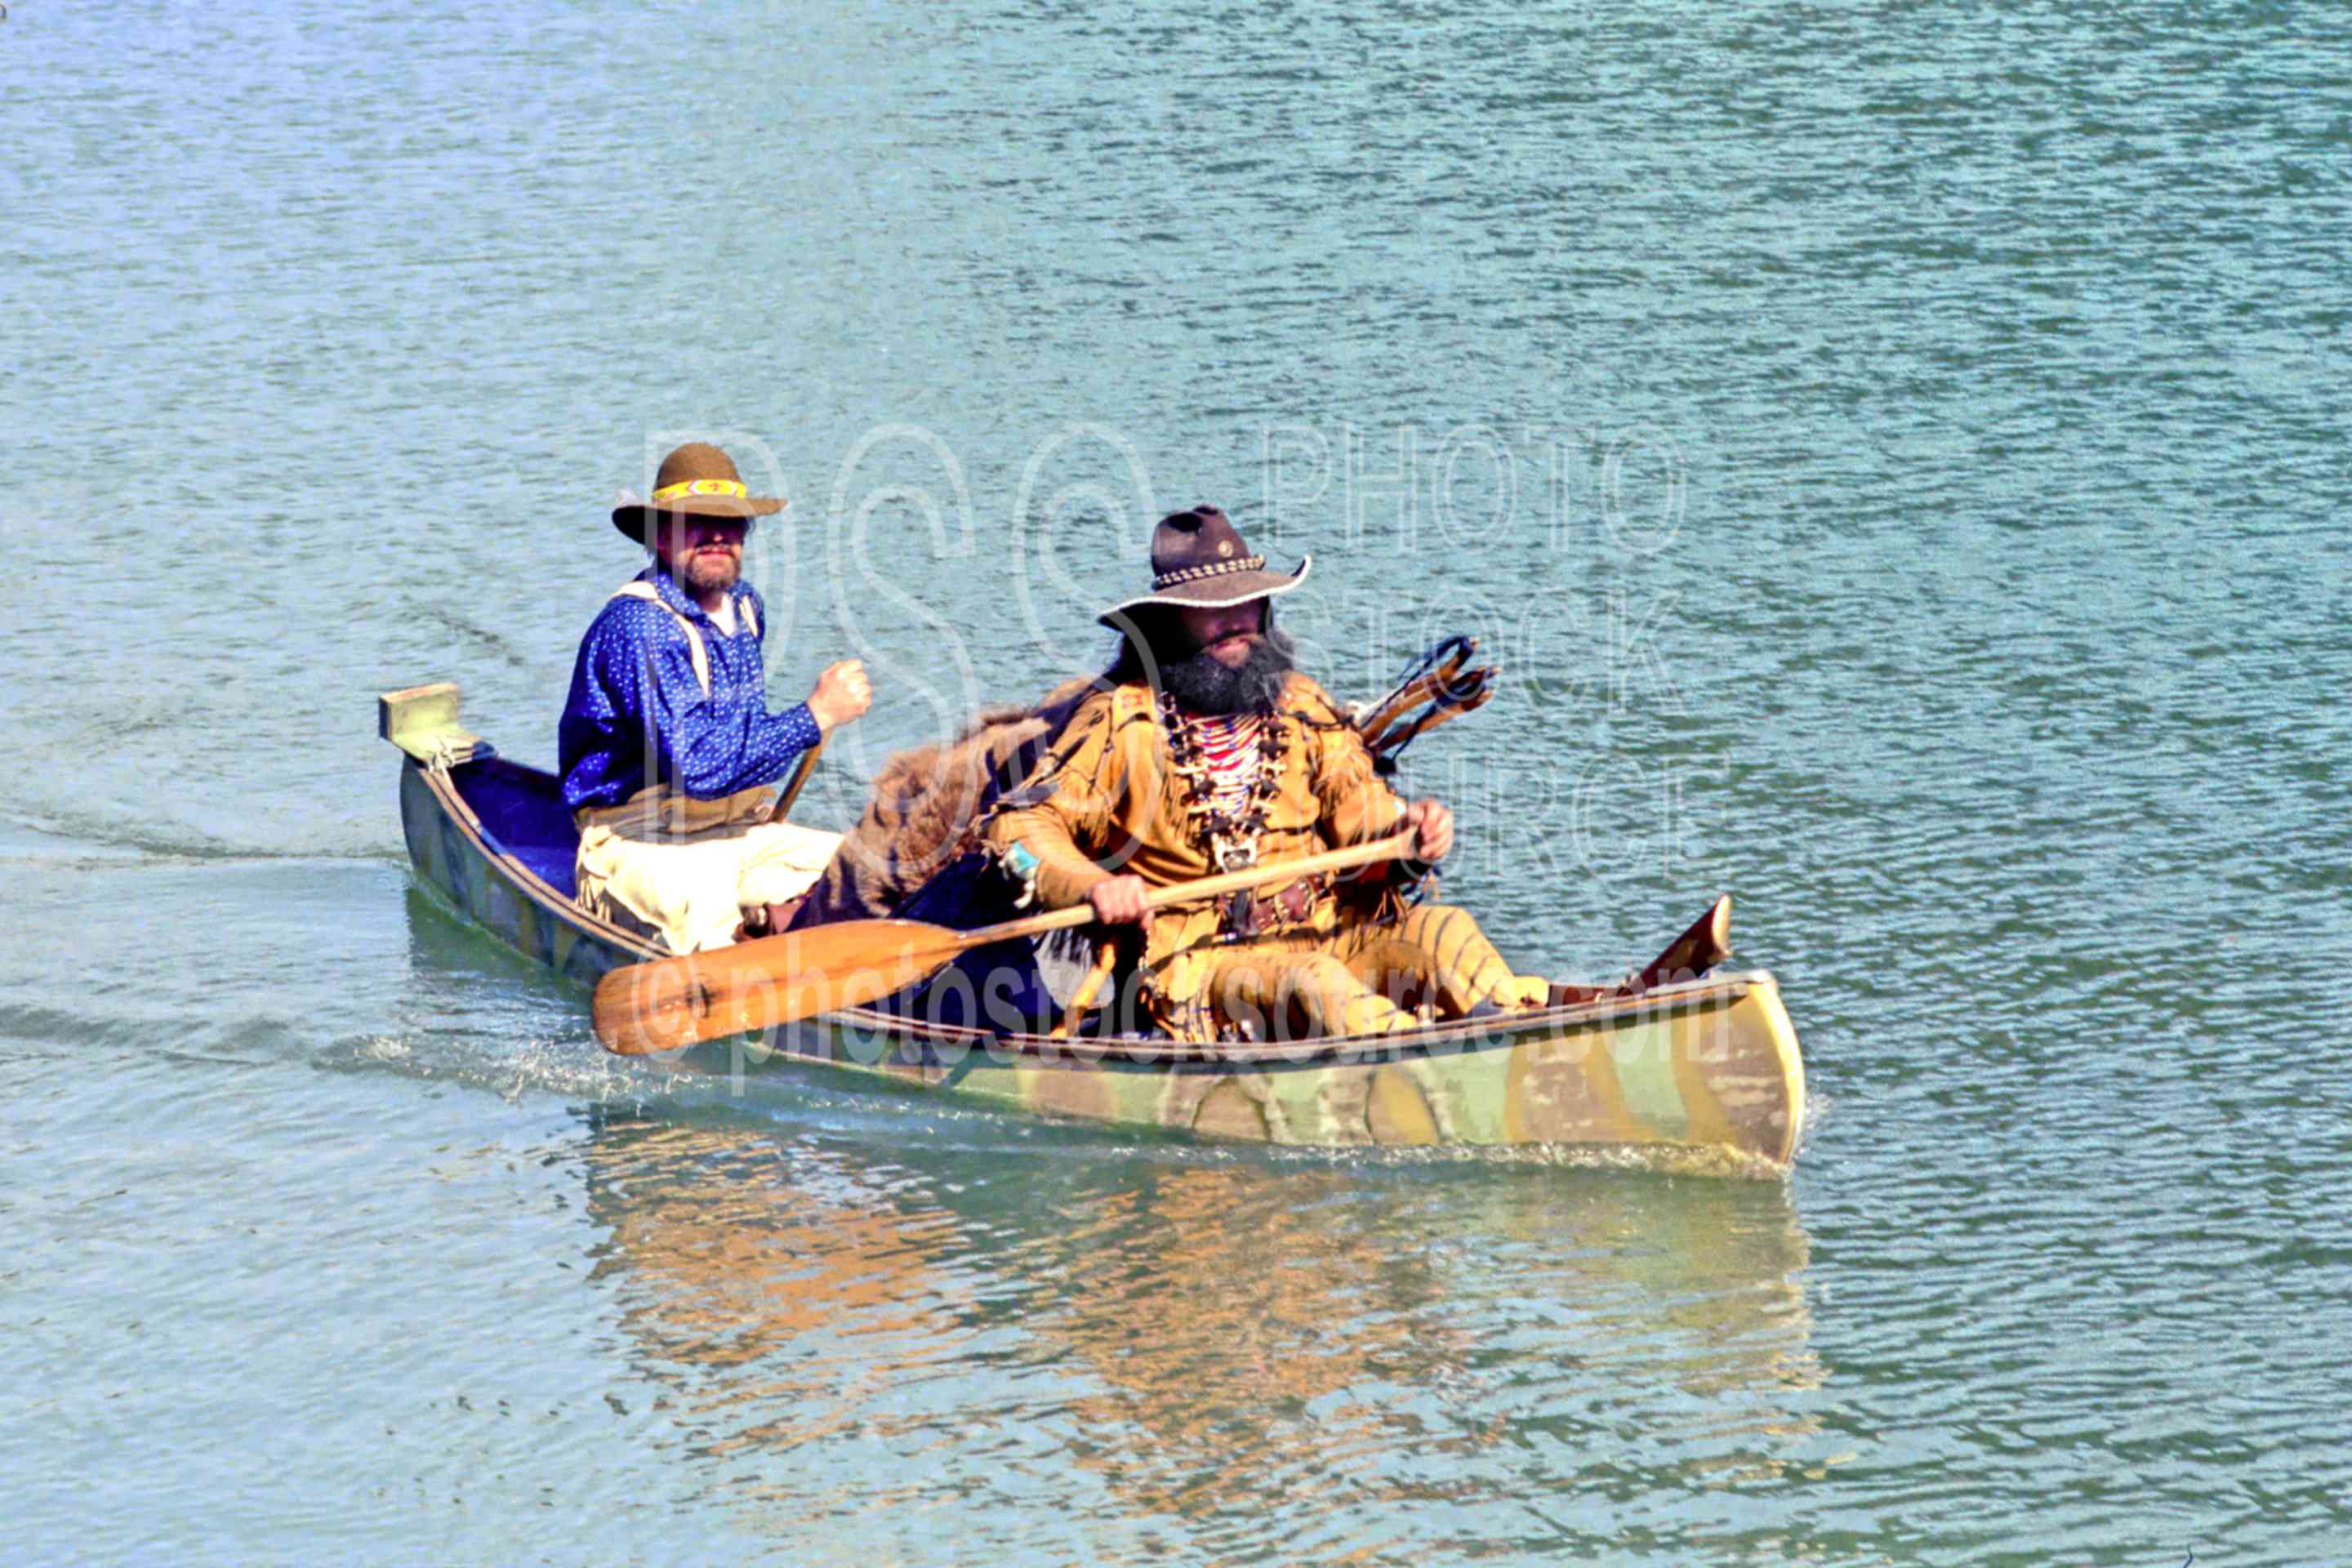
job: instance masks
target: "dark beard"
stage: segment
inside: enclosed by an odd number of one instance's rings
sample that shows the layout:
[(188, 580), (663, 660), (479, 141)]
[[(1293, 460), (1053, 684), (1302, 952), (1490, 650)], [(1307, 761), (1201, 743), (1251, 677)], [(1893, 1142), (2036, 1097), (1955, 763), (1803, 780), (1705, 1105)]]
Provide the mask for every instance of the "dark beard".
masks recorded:
[(1221, 716), (1241, 713), (1270, 713), (1275, 710), (1288, 674), (1295, 668), (1293, 642), (1286, 634), (1271, 629), (1253, 642), (1247, 659), (1236, 668), (1220, 664), (1205, 649), (1161, 667), (1161, 684), (1185, 711), (1198, 715)]
[(689, 596), (698, 598), (704, 594), (733, 587), (740, 579), (740, 564), (732, 559), (705, 564), (698, 556), (688, 559), (680, 576), (681, 585)]

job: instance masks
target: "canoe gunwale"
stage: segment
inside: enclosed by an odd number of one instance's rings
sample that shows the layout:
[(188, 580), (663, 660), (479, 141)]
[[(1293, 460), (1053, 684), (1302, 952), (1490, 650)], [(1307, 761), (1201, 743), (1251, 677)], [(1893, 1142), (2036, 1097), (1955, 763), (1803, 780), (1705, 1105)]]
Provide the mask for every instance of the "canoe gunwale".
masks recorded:
[[(826, 1012), (818, 1021), (953, 1049), (987, 1048), (1040, 1065), (1084, 1065), (1108, 1060), (1159, 1067), (1198, 1066), (1316, 1068), (1338, 1058), (1366, 1064), (1449, 1050), (1487, 1048), (1589, 1026), (1736, 1003), (1765, 972), (1744, 972), (1654, 988), (1637, 995), (1602, 998), (1481, 1019), (1449, 1021), (1387, 1036), (1364, 1035), (1270, 1042), (1196, 1042), (1155, 1036), (1062, 1037), (940, 1024), (868, 1005)], [(609, 944), (648, 960), (670, 956), (651, 942), (581, 908), (491, 838), (447, 772), (410, 762), (472, 847), (511, 880), (544, 911)]]
[(426, 788), (473, 849), (546, 913), (636, 960), (651, 961), (668, 954), (639, 935), (592, 913), (542, 879), (524, 862), (490, 837), (474, 809), (464, 798), (448, 770), (426, 766), (411, 759), (404, 765), (421, 774)]
[(1655, 988), (1638, 996), (1610, 998), (1470, 1020), (1450, 1021), (1384, 1036), (1365, 1035), (1269, 1042), (1197, 1042), (1165, 1037), (1056, 1037), (1030, 1033), (1010, 1033), (933, 1023), (875, 1008), (852, 1008), (823, 1016), (825, 1022), (955, 1048), (994, 1048), (1024, 1065), (1085, 1065), (1106, 1060), (1155, 1067), (1318, 1068), (1340, 1064), (1369, 1065), (1441, 1053), (1506, 1047), (1533, 1037), (1567, 1034), (1590, 1026), (1636, 1021), (1737, 1004), (1755, 984), (1773, 982), (1768, 971), (1749, 971)]
[[(1669, 1103), (1646, 1136), (1633, 1133), (1648, 1110), (1617, 1106), (1617, 1130), (1600, 1143), (1703, 1152), (1721, 1146), (1784, 1172), (1801, 1142), (1806, 1104), (1804, 1065), (1772, 974), (1751, 969), (1557, 1006), (1424, 1026), (1395, 1035), (1265, 1042), (1191, 1042), (1159, 1037), (1066, 1037), (942, 1024), (873, 1006), (839, 1009), (793, 1026), (709, 1040), (686, 1055), (705, 1068), (722, 1052), (730, 1071), (775, 1057), (956, 1091), (992, 1082), (981, 1098), (1002, 1103), (1012, 1091), (1032, 1113), (1192, 1131), (1215, 1139), (1235, 1135), (1206, 1122), (1212, 1104), (1232, 1112), (1237, 1089), (1253, 1104), (1289, 1093), (1277, 1085), (1353, 1084), (1358, 1099), (1385, 1084), (1393, 1100), (1409, 1081), (1463, 1082), (1526, 1070), (1529, 1062), (1592, 1061), (1595, 1083), (1616, 1084), (1620, 1067), (1656, 1079), (1660, 1073), (1711, 1075), (1677, 1087), (1652, 1085)], [(404, 758), (403, 816), (411, 862), (422, 881), (453, 898), (454, 914), (562, 976), (591, 985), (602, 972), (669, 955), (651, 942), (586, 911), (494, 836), (446, 766)], [(1714, 1056), (1684, 1058), (1694, 1026), (1717, 1040), (1744, 1039), (1742, 1131), (1678, 1138), (1672, 1127), (1694, 1092), (1709, 1100), (1722, 1089)], [(1135, 1080), (1135, 1075), (1167, 1086), (1164, 1100), (1193, 1107), (1180, 1124), (1163, 1106), (1112, 1104), (1087, 1081)], [(1579, 1145), (1595, 1141), (1555, 1123), (1556, 1131), (1438, 1138), (1457, 1146)], [(1273, 1137), (1273, 1121), (1248, 1139), (1354, 1148), (1370, 1129), (1349, 1124), (1332, 1136)], [(545, 774), (502, 758), (460, 763), (545, 780)], [(1752, 1107), (1771, 1106), (1758, 1126)]]

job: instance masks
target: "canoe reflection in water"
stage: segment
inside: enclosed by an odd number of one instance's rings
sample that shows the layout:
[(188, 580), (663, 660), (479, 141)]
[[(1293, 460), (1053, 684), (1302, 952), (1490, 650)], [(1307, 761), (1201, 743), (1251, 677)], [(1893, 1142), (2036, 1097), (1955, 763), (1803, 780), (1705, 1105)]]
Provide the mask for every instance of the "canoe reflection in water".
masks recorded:
[(1813, 1447), (1804, 1394), (1821, 1381), (1801, 1281), (1808, 1246), (1783, 1185), (1441, 1165), (1402, 1167), (1086, 1142), (991, 1148), (969, 1122), (906, 1130), (870, 1144), (715, 1121), (600, 1120), (588, 1160), (589, 1210), (611, 1237), (597, 1270), (615, 1292), (642, 1371), (671, 1389), (681, 1458), (722, 1467), (726, 1488), (774, 1528), (934, 1535), (951, 1496), (960, 1531), (991, 1531), (993, 1510), (1050, 1510), (1134, 1531), (1153, 1521), (1271, 1541), (1359, 1531), (1347, 1513), (1379, 1501), (1412, 1529), (1481, 1531), (1480, 1509), (1514, 1509), (1535, 1476), (1570, 1508), (1584, 1485), (1619, 1487), (1644, 1448), (1673, 1468), (1679, 1493), (1780, 1473)]

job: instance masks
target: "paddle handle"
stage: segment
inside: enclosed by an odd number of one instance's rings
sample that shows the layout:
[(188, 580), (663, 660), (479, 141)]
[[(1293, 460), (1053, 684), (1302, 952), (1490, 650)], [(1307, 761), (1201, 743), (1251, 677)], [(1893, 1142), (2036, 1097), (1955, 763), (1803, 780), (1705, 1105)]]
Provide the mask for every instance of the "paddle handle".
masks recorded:
[(811, 773), (826, 741), (823, 735), (803, 753), (790, 780), (772, 813), (769, 820), (772, 824), (785, 822), (790, 810)]
[[(1202, 902), (1237, 891), (1404, 858), (1410, 855), (1415, 834), (1410, 829), (1384, 838), (1324, 852), (1297, 860), (1284, 861), (1150, 889), (1146, 895), (1146, 908), (1158, 909), (1175, 904)], [(1023, 938), (1093, 923), (1098, 919), (1090, 902), (1082, 902), (1056, 910), (961, 932), (961, 946), (976, 946), (992, 942)]]

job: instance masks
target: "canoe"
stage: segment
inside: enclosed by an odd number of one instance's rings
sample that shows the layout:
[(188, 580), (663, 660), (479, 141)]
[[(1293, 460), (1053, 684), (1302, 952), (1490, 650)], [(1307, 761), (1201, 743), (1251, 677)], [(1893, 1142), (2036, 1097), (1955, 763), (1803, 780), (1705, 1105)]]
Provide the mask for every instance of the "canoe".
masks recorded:
[[(815, 1020), (694, 1047), (676, 1058), (685, 1069), (736, 1075), (820, 1068), (856, 1073), (1024, 1111), (1207, 1137), (1322, 1148), (1411, 1148), (1729, 1174), (1770, 1175), (1787, 1169), (1805, 1129), (1805, 1079), (1797, 1040), (1772, 975), (1756, 969), (1481, 1020), (1437, 1023), (1398, 1036), (1274, 1043), (1197, 1045), (1143, 1036), (1057, 1037), (1044, 988), (1023, 1005), (1027, 1027), (982, 1026), (939, 1005), (940, 988), (827, 1014)], [(638, 935), (583, 911), (574, 901), (575, 833), (554, 775), (508, 761), (458, 725), (458, 689), (446, 683), (383, 695), (379, 730), (404, 752), (398, 796), (408, 852), (420, 883), (466, 922), (587, 989), (611, 970), (666, 956)]]

